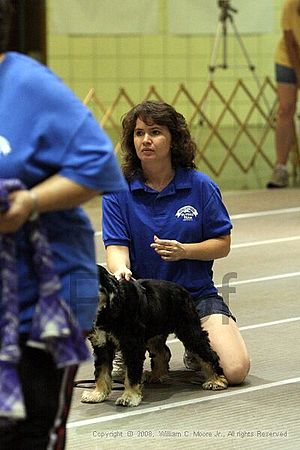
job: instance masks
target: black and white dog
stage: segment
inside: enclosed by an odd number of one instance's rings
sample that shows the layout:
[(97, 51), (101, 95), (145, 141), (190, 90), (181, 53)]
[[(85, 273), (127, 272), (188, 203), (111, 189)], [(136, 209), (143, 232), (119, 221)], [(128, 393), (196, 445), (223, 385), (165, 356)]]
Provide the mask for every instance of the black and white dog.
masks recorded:
[(169, 362), (171, 353), (165, 342), (170, 333), (175, 333), (188, 351), (193, 353), (199, 361), (199, 367), (206, 378), (202, 385), (203, 389), (219, 390), (227, 388), (228, 383), (219, 364), (219, 359), (216, 353), (211, 349), (207, 332), (201, 328), (200, 321), (191, 298), (187, 291), (182, 287), (172, 282), (159, 280), (145, 279), (134, 281), (118, 280), (103, 267), (99, 265), (98, 269), (100, 285), (99, 305), (94, 326), (89, 336), (94, 351), (96, 388), (92, 391), (84, 391), (81, 401), (87, 403), (95, 403), (104, 401), (112, 390), (112, 363), (116, 350), (121, 350), (127, 368), (124, 383), (125, 388), (120, 398), (117, 399), (116, 404), (126, 406), (138, 406), (142, 399), (142, 387), (143, 365), (147, 349), (151, 359), (151, 371), (148, 375), (148, 381), (153, 382), (161, 381), (168, 376)]

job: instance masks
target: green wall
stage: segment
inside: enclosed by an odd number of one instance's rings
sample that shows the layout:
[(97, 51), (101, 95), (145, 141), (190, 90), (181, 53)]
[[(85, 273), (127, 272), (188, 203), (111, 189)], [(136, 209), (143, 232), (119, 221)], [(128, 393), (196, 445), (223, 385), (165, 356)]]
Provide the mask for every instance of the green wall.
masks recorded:
[[(150, 85), (155, 85), (163, 97), (168, 100), (172, 99), (179, 83), (184, 83), (194, 96), (198, 96), (206, 88), (208, 77), (208, 66), (215, 36), (188, 36), (184, 37), (166, 34), (166, 0), (160, 0), (160, 31), (159, 35), (123, 36), (81, 36), (55, 35), (51, 33), (51, 0), (48, 0), (48, 65), (64, 79), (67, 83), (80, 97), (84, 97), (90, 87), (94, 87), (105, 104), (110, 104), (121, 86), (125, 88), (137, 101), (142, 98)], [(273, 57), (274, 49), (280, 33), (279, 28), (279, 16), (282, 0), (270, 0), (270, 4), (275, 8), (273, 33), (262, 35), (241, 36), (259, 77), (267, 75), (273, 76)], [(228, 35), (228, 60), (230, 68), (226, 70), (218, 69), (214, 77), (216, 82), (223, 83), (225, 87), (234, 80), (241, 77), (245, 80), (252, 79), (252, 74), (246, 67), (238, 67), (245, 62), (236, 39)], [(232, 0), (232, 5), (239, 9), (250, 0)], [(251, 0), (253, 8), (261, 0)]]
[[(48, 64), (73, 90), (83, 100), (90, 88), (94, 88), (102, 103), (107, 107), (111, 105), (122, 86), (135, 103), (144, 99), (150, 86), (154, 85), (161, 96), (166, 101), (171, 102), (180, 84), (183, 83), (196, 100), (200, 99), (208, 85), (209, 79), (208, 67), (216, 35), (177, 36), (167, 33), (166, 20), (166, 0), (159, 0), (160, 10), (160, 32), (156, 35), (123, 35), (119, 36), (97, 35), (75, 36), (51, 33), (51, 24), (52, 0), (48, 0)], [(255, 65), (257, 77), (261, 81), (268, 75), (274, 82), (273, 67), (273, 56), (275, 47), (280, 35), (279, 19), (283, 0), (269, 0), (274, 7), (274, 24), (272, 33), (257, 35), (242, 35), (241, 37), (251, 61)], [(248, 68), (237, 39), (232, 35), (228, 35), (228, 70), (217, 69), (213, 78), (216, 84), (225, 96), (230, 92), (239, 78), (243, 79), (253, 93), (258, 89), (252, 73)], [(222, 176), (216, 177), (200, 164), (200, 168), (213, 176), (221, 186), (227, 189), (264, 187), (272, 169), (263, 161), (259, 161), (248, 174), (242, 174), (232, 161), (229, 162)], [(249, 107), (249, 99), (243, 96), (237, 96), (234, 107), (240, 118), (244, 116)], [(217, 117), (220, 106), (218, 99), (211, 97), (205, 106), (210, 115)], [(192, 109), (190, 104), (183, 96), (175, 106), (187, 117)], [(230, 118), (225, 119), (223, 132), (232, 134), (235, 125)], [(267, 141), (269, 157), (274, 159), (274, 148), (273, 137), (269, 136)], [(231, 4), (239, 10), (248, 0), (232, 0)], [(262, 127), (259, 114), (251, 118), (253, 126)], [(114, 140), (118, 139), (114, 132), (107, 130)], [(247, 139), (242, 151), (247, 154)], [(253, 8), (260, 0), (251, 0)], [(118, 121), (122, 110), (116, 112)], [(128, 104), (123, 103), (124, 108), (128, 111)], [(274, 102), (274, 92), (269, 100)], [(249, 154), (253, 151), (249, 146)], [(212, 151), (216, 148), (212, 144)], [(215, 152), (211, 159), (216, 157)]]

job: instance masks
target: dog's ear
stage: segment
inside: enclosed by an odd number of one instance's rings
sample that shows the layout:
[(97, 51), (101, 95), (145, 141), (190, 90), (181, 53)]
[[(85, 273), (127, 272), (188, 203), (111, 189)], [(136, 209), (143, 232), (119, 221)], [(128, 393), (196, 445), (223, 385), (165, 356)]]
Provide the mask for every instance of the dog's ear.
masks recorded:
[(105, 309), (107, 313), (110, 317), (115, 319), (119, 316), (120, 312), (120, 304), (119, 285), (119, 281), (109, 272), (101, 265), (97, 264), (98, 269), (99, 289), (100, 296), (99, 301), (99, 311)]

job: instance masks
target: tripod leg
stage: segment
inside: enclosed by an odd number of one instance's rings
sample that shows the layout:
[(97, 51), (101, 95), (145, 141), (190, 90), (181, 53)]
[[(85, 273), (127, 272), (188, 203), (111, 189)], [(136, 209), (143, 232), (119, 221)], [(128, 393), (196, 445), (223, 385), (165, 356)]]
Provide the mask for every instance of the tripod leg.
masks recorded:
[(223, 65), (220, 66), (224, 69), (227, 69), (228, 65), (227, 64), (227, 25), (225, 19), (222, 24), (223, 36)]
[[(261, 86), (259, 79), (255, 70), (255, 66), (253, 65), (251, 61), (248, 53), (241, 37), (238, 31), (232, 16), (229, 16), (230, 22), (236, 38), (239, 44), (246, 61), (249, 69), (252, 73), (257, 85), (260, 90)], [(271, 110), (271, 108), (265, 96), (263, 94), (263, 98), (268, 111), (269, 114)]]
[(255, 67), (251, 62), (250, 58), (248, 54), (245, 46), (239, 33), (232, 17), (230, 17), (230, 20), (234, 33), (239, 44), (243, 54), (246, 60), (249, 70), (254, 71), (255, 71)]
[[(219, 67), (216, 63), (217, 59), (217, 54), (220, 44), (222, 36), (223, 26), (221, 22), (219, 22), (217, 28), (213, 47), (211, 55), (210, 62), (209, 66), (208, 66), (210, 74), (210, 80), (214, 79), (213, 78), (213, 75), (216, 68)], [(224, 65), (220, 66), (223, 67), (223, 66)]]

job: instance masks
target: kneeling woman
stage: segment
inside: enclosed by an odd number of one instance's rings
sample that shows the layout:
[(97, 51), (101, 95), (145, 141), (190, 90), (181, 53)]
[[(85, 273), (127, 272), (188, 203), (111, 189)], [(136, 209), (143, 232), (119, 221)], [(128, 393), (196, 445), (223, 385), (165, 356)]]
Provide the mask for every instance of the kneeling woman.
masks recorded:
[[(123, 119), (122, 149), (123, 153), (122, 169), (128, 184), (128, 191), (103, 196), (103, 238), (106, 249), (108, 269), (118, 278), (146, 278), (163, 279), (179, 283), (189, 291), (193, 298), (203, 327), (208, 331), (211, 344), (219, 356), (224, 373), (230, 384), (239, 384), (244, 380), (249, 370), (250, 363), (246, 347), (232, 314), (227, 305), (219, 295), (212, 279), (213, 260), (227, 256), (230, 250), (230, 234), (232, 226), (218, 187), (208, 176), (195, 170), (196, 145), (192, 139), (184, 117), (171, 106), (163, 102), (145, 101), (129, 111)], [(187, 368), (196, 369), (192, 354), (185, 353), (184, 362)], [(123, 362), (119, 360), (120, 370)]]

